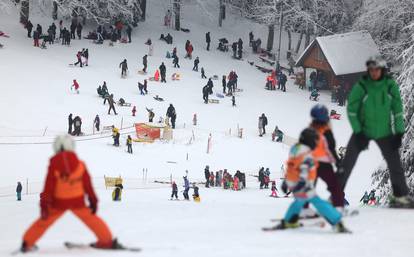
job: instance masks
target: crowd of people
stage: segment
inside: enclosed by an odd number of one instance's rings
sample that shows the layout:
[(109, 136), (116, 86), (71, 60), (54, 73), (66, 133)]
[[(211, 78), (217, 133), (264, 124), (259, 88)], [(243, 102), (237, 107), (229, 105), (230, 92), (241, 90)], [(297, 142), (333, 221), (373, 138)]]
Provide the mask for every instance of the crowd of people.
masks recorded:
[(246, 188), (246, 178), (245, 173), (241, 173), (238, 169), (233, 176), (226, 170), (228, 169), (220, 170), (215, 172), (211, 171), (208, 165), (205, 168), (204, 172), (205, 180), (206, 180), (205, 185), (206, 188), (215, 187), (221, 187), (224, 189), (230, 189), (236, 191), (242, 190), (242, 189)]

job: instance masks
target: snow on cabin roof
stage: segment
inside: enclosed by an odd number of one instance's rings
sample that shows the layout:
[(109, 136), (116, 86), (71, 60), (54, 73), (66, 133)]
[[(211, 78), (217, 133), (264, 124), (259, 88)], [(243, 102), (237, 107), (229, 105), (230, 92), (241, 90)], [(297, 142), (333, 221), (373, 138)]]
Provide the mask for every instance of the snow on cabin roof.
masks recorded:
[(358, 31), (342, 34), (337, 34), (329, 36), (317, 37), (304, 51), (298, 59), (297, 64), (302, 63), (304, 58), (306, 58), (308, 50), (310, 50), (316, 41), (322, 50), (335, 75), (342, 75), (362, 72), (366, 70), (365, 63), (370, 56), (380, 55), (378, 48), (368, 31)]

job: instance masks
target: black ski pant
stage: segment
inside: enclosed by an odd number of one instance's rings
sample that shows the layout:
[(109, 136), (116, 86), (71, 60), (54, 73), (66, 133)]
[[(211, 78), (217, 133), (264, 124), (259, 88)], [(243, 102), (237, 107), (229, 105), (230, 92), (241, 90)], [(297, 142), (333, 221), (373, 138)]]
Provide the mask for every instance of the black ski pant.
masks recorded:
[(127, 145), (128, 149), (128, 151), (127, 149), (128, 153), (132, 154), (133, 153), (132, 146), (133, 145), (129, 144)]
[(197, 71), (198, 73), (198, 65), (199, 64), (195, 65), (194, 64), (193, 71)]
[(178, 198), (178, 191), (173, 191), (171, 195), (171, 199), (173, 199), (175, 197), (177, 200)]
[(127, 74), (127, 70), (126, 69), (122, 69), (121, 74), (121, 76), (126, 76)]
[(144, 64), (143, 72), (146, 73), (147, 68), (147, 64)]
[[(387, 164), (389, 171), (389, 175), (394, 196), (397, 197), (406, 196), (408, 193), (408, 189), (403, 169), (401, 163), (399, 151), (393, 148), (392, 137), (385, 137), (387, 138), (378, 139), (374, 140), (379, 147), (384, 158)], [(352, 135), (349, 141), (347, 146), (347, 150), (343, 161), (342, 172), (337, 173), (338, 179), (339, 184), (342, 190), (344, 190), (348, 179), (352, 171), (357, 160), (359, 155), (364, 149), (359, 146), (356, 135)]]
[(68, 134), (72, 134), (72, 124), (69, 124), (68, 133)]
[(166, 83), (165, 74), (161, 74), (161, 82), (162, 82)]
[(110, 105), (108, 112), (109, 115), (112, 109), (114, 113), (116, 115), (117, 115), (114, 105), (112, 105), (114, 104)]
[(210, 184), (209, 178), (206, 178), (206, 182), (205, 187), (208, 188), (209, 188)]
[(211, 50), (210, 49), (210, 42), (207, 42), (207, 51)]

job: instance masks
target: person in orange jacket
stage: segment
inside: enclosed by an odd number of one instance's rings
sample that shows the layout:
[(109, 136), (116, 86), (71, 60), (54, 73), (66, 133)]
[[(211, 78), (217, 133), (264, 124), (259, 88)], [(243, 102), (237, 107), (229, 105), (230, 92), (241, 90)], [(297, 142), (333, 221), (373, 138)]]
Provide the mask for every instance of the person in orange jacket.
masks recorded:
[[(85, 163), (79, 159), (74, 151), (74, 140), (68, 135), (57, 136), (53, 144), (55, 154), (50, 160), (48, 171), (43, 191), (40, 195), (40, 204), (41, 214), (40, 218), (36, 220), (24, 234), (21, 249), (22, 252), (27, 252), (33, 250), (37, 242), (51, 225), (61, 217), (66, 211), (70, 211), (76, 216), (94, 233), (98, 242), (91, 244), (92, 247), (104, 249), (111, 249), (118, 248), (119, 244), (113, 238), (111, 231), (102, 219), (96, 215), (98, 205), (98, 201), (92, 185), (90, 176), (87, 170)], [(90, 205), (84, 204), (86, 196)]]

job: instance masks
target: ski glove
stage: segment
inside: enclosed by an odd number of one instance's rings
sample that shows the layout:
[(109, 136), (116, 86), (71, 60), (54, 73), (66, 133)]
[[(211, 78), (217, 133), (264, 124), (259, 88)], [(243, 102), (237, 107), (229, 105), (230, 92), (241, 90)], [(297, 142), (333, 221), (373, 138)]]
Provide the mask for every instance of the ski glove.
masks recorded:
[(401, 147), (402, 143), (402, 140), (403, 134), (397, 134), (391, 137), (391, 144), (393, 149), (397, 150)]
[(92, 214), (96, 214), (97, 210), (97, 200), (89, 198), (89, 204), (90, 202), (89, 207), (91, 210)]
[(354, 135), (356, 139), (356, 144), (360, 150), (366, 150), (368, 147), (369, 142), (369, 138), (367, 138), (361, 131), (360, 133), (354, 134)]

